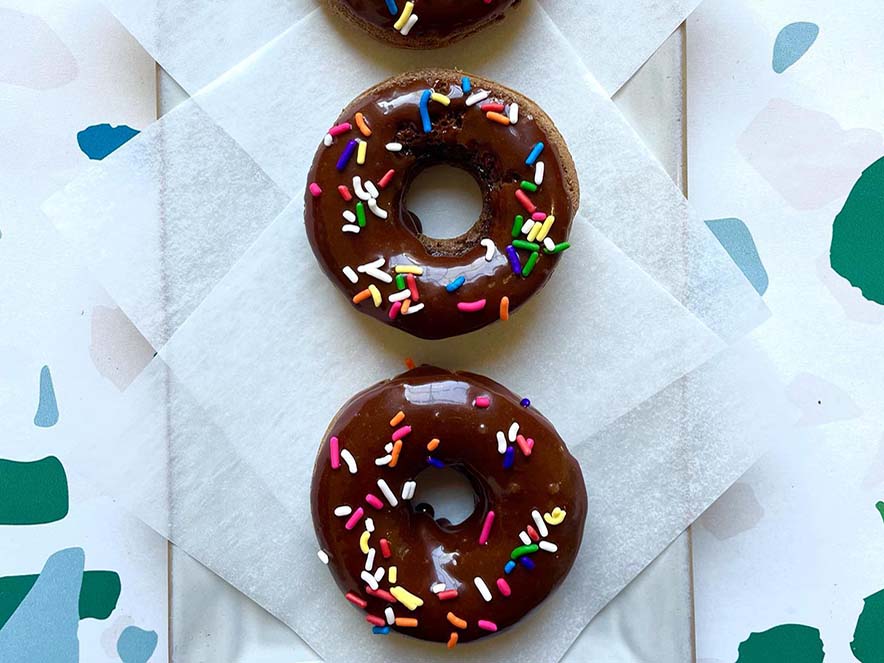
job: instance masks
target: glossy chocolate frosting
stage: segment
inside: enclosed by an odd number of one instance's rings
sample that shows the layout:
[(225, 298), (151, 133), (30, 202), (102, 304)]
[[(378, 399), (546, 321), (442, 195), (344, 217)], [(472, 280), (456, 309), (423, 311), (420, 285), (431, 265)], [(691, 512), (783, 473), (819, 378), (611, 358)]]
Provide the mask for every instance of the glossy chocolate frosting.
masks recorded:
[[(460, 643), (490, 635), (489, 621), (500, 631), (514, 624), (548, 596), (564, 580), (575, 559), (582, 539), (587, 500), (582, 472), (549, 421), (503, 386), (480, 375), (421, 367), (374, 386), (352, 398), (335, 416), (319, 449), (311, 487), (312, 515), (320, 548), (329, 556), (329, 567), (341, 591), (367, 603), (363, 609), (367, 618), (385, 618), (385, 608), (392, 607), (396, 618), (416, 618), (417, 625), (392, 625), (392, 629), (422, 639), (447, 643), (455, 632)], [(431, 510), (402, 497), (403, 487), (432, 463), (462, 471), (474, 487), (477, 507), (465, 521), (457, 525), (434, 520)], [(359, 546), (369, 517), (374, 523), (366, 545), (375, 550), (371, 572), (384, 568), (379, 587), (382, 597), (368, 591), (363, 575), (367, 557)], [(383, 596), (399, 586), (424, 602), (414, 609)], [(356, 473), (352, 474), (344, 460), (334, 470), (332, 438), (355, 459)], [(514, 550), (524, 545), (519, 533), (533, 544), (545, 541), (544, 548), (518, 552), (519, 561), (509, 573), (505, 570)], [(408, 426), (393, 468), (385, 446)], [(334, 509), (343, 506), (364, 511), (349, 531), (345, 526), (354, 515), (335, 516)], [(439, 582), (458, 596), (444, 600), (430, 589)], [(397, 498), (397, 506), (391, 506), (377, 482), (382, 478)], [(485, 545), (478, 544), (489, 511), (495, 512)], [(535, 518), (560, 515), (557, 508), (565, 513), (560, 523), (539, 525)], [(490, 592), (492, 600), (486, 601), (474, 581), (481, 577)], [(498, 431), (502, 432), (510, 451), (498, 453)], [(448, 618), (449, 612), (468, 623), (465, 628), (456, 627)], [(507, 442), (514, 421), (519, 424), (517, 442)], [(391, 566), (397, 567), (395, 584), (386, 575)], [(388, 541), (390, 557), (384, 558), (381, 539)], [(511, 595), (507, 596), (498, 584), (499, 577), (505, 581)], [(431, 452), (427, 446), (434, 438), (440, 440)]]
[[(443, 338), (472, 331), (501, 318), (501, 300), (508, 297), (508, 311), (514, 311), (547, 282), (565, 247), (579, 196), (573, 162), (551, 120), (527, 98), (487, 80), (469, 76), (471, 92), (464, 93), (464, 74), (447, 70), (426, 70), (393, 78), (377, 86), (347, 106), (334, 125), (352, 125), (329, 146), (320, 145), (310, 171), (305, 199), (305, 224), (310, 244), (323, 270), (349, 300), (373, 284), (383, 298), (378, 307), (369, 296), (355, 304), (359, 311), (422, 338)], [(404, 206), (410, 183), (421, 170), (440, 163), (463, 168), (477, 179), (484, 201), (480, 218), (467, 233), (452, 239), (432, 239), (422, 234), (420, 220)], [(393, 277), (397, 266), (411, 266), (423, 271), (414, 277), (419, 300), (409, 298), (409, 305), (417, 309), (406, 315), (396, 314), (388, 297), (402, 291), (395, 282), (386, 283), (357, 269), (380, 259), (382, 271)], [(514, 227), (517, 214), (530, 221), (532, 206), (535, 214), (555, 216), (545, 244), (539, 241), (524, 249), (530, 234)], [(378, 185), (377, 205), (388, 217), (381, 220), (357, 194), (354, 176)], [(505, 106), (500, 115), (508, 115), (513, 102), (519, 105), (517, 123), (505, 126), (488, 119), (482, 105), (498, 102)], [(425, 133), (420, 112), (421, 98), (429, 88), (451, 99), (448, 106), (431, 99), (427, 105), (432, 130)], [(365, 161), (359, 166), (356, 152), (342, 165), (340, 160), (350, 141), (366, 141)], [(349, 223), (342, 215), (355, 213), (358, 202), (364, 202), (365, 223), (358, 233), (344, 232), (342, 226), (358, 227), (351, 215)], [(526, 269), (532, 254), (537, 253), (536, 263), (526, 276), (516, 271), (506, 251), (515, 244), (519, 268)], [(372, 135), (364, 136), (355, 123), (356, 113), (362, 113)], [(486, 91), (489, 98), (468, 107), (468, 96)], [(457, 305), (486, 301), (479, 311), (461, 311)], [(543, 166), (542, 184), (532, 192), (539, 161)], [(526, 163), (537, 144), (544, 144), (536, 162)], [(355, 284), (343, 271), (348, 266), (359, 279)], [(445, 289), (463, 277), (463, 285), (453, 291)], [(401, 151), (390, 151), (385, 147), (393, 142), (402, 146)], [(485, 240), (493, 241), (493, 251), (487, 257)], [(383, 178), (391, 169), (395, 171), (387, 183)]]

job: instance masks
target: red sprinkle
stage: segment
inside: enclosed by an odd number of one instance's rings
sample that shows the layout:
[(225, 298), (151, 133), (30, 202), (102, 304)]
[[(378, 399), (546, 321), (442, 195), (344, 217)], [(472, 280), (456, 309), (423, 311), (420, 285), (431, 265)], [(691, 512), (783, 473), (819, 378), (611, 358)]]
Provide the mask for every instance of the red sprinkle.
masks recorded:
[(538, 534), (534, 528), (530, 525), (526, 528), (528, 536), (535, 542), (540, 540), (540, 538)]
[(391, 603), (396, 603), (397, 599), (393, 595), (386, 591), (381, 589), (375, 590), (371, 589), (369, 586), (365, 586), (365, 590), (368, 594), (376, 597), (381, 599), (386, 602)]
[(401, 427), (394, 431), (391, 437), (392, 441), (397, 441), (410, 434), (412, 430), (411, 426), (406, 425), (406, 426)]
[(365, 500), (367, 502), (374, 508), (379, 510), (383, 508), (383, 502), (376, 496), (370, 493), (366, 495)]
[(484, 112), (502, 112), (505, 108), (504, 104), (498, 103), (490, 102), (480, 105), (479, 108)]
[(406, 281), (411, 294), (411, 298), (413, 302), (419, 302), (419, 293), (417, 289), (416, 280), (413, 274), (406, 274)]
[(383, 618), (370, 614), (366, 616), (366, 621), (376, 626), (381, 626), (381, 627), (386, 625), (386, 621)]
[(352, 195), (346, 185), (338, 185), (338, 191), (341, 196), (344, 200), (348, 202), (352, 200)]
[(528, 212), (533, 214), (537, 209), (535, 205), (521, 189), (517, 189), (515, 192), (515, 196), (522, 205), (526, 210)]
[(367, 605), (366, 601), (355, 594), (349, 591), (345, 596), (346, 599), (355, 605), (363, 609), (365, 609)]
[(388, 539), (381, 538), (379, 543), (381, 551), (383, 558), (387, 559), (391, 557), (391, 550)]
[(330, 439), (330, 451), (331, 465), (332, 469), (338, 469), (340, 466), (340, 450), (339, 441), (337, 437), (333, 436)]
[(458, 595), (458, 591), (455, 589), (451, 589), (449, 590), (445, 590), (436, 594), (440, 601), (450, 600), (456, 598)]
[(390, 182), (395, 174), (395, 169), (390, 169), (378, 182), (378, 187), (383, 190)]
[(498, 588), (501, 593), (506, 597), (511, 596), (511, 589), (507, 582), (504, 578), (498, 578), (496, 582)]
[(524, 456), (529, 457), (532, 451), (533, 445), (533, 440), (526, 439), (523, 435), (519, 434), (516, 439), (518, 445)]
[(478, 396), (474, 402), (475, 407), (480, 408), (488, 408), (490, 405), (490, 397), (486, 396)]

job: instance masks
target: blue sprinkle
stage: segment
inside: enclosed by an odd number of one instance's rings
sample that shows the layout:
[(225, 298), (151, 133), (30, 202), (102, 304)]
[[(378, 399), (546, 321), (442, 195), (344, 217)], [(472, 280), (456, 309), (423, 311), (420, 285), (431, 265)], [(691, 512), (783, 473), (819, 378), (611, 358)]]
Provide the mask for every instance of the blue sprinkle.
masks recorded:
[(514, 462), (514, 449), (512, 446), (508, 446), (504, 456), (503, 465), (504, 469), (509, 469), (513, 466)]
[(336, 165), (336, 168), (339, 172), (344, 170), (357, 147), (357, 140), (350, 140), (345, 147)]
[(544, 148), (544, 142), (538, 142), (532, 149), (527, 158), (525, 162), (529, 166), (533, 166), (542, 152)]
[(531, 403), (529, 399), (527, 398), (523, 398), (520, 403), (522, 407), (527, 408), (529, 407)]
[(515, 274), (520, 275), (522, 270), (522, 266), (517, 252), (515, 248), (510, 244), (505, 250), (509, 260), (512, 269)]
[(463, 77), (462, 80), (462, 86), (463, 92), (468, 95), (471, 91), (471, 82), (469, 78), (467, 77)]
[(427, 459), (428, 463), (429, 463), (435, 467), (440, 468), (444, 468), (445, 464), (441, 461), (432, 457), (433, 456), (428, 456)]
[(376, 635), (388, 635), (390, 631), (390, 626), (384, 626), (382, 627), (378, 626), (374, 626), (372, 629), (372, 633)]
[(430, 133), (432, 129), (428, 108), (428, 103), (432, 93), (430, 89), (424, 91), (421, 97), (419, 107), (423, 130), (426, 133)]
[(509, 560), (506, 564), (504, 568), (505, 574), (510, 574), (514, 569), (516, 565), (515, 561)]
[(460, 276), (445, 286), (448, 292), (453, 292), (462, 286), (465, 282), (465, 276)]
[(532, 570), (535, 568), (535, 563), (527, 556), (523, 556), (518, 559), (527, 569)]
[(395, 0), (386, 0), (386, 4), (390, 14), (395, 16), (398, 12), (398, 8)]

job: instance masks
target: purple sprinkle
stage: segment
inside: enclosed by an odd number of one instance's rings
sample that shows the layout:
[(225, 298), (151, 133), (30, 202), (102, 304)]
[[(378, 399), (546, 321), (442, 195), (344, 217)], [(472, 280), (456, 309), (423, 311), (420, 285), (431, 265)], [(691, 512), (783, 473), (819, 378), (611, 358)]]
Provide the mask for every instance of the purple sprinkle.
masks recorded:
[(343, 171), (346, 167), (357, 147), (357, 140), (350, 140), (345, 147), (340, 157), (337, 162), (336, 167), (337, 171)]
[(511, 267), (514, 273), (521, 274), (522, 268), (520, 260), (517, 251), (512, 245), (508, 245), (506, 249), (507, 256), (508, 256)]
[(441, 461), (432, 457), (433, 456), (428, 456), (427, 459), (428, 463), (429, 463), (435, 467), (440, 468), (440, 469), (445, 467), (445, 464)]
[(504, 456), (503, 462), (503, 466), (506, 470), (512, 467), (514, 463), (514, 457), (515, 455), (513, 446), (508, 446)]
[(523, 556), (518, 559), (527, 569), (532, 570), (535, 568), (535, 563), (527, 556)]
[(528, 398), (523, 398), (520, 403), (522, 407), (526, 408), (530, 406), (531, 402)]

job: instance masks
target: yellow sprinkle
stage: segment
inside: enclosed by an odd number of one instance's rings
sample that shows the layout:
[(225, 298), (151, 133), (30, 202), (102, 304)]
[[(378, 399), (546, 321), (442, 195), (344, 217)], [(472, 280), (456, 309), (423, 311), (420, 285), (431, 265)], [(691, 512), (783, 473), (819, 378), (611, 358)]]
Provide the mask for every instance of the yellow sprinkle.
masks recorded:
[(398, 19), (394, 24), (394, 29), (398, 31), (402, 29), (410, 17), (412, 13), (414, 5), (415, 4), (411, 1), (405, 3), (402, 13)]
[(555, 221), (555, 215), (549, 215), (543, 223), (541, 228), (536, 237), (536, 242), (542, 242), (547, 236), (550, 229)]
[(527, 236), (527, 241), (533, 242), (538, 235), (541, 229), (543, 224), (540, 222), (535, 222), (535, 223), (531, 230)]
[(398, 586), (395, 586), (390, 589), (390, 593), (409, 610), (413, 611), (424, 604), (423, 600), (408, 591), (402, 587)]
[(389, 566), (387, 573), (388, 579), (390, 583), (395, 583), (397, 580), (397, 566)]
[(450, 103), (450, 98), (437, 92), (432, 92), (430, 99), (447, 107)]
[(546, 513), (542, 516), (547, 524), (555, 526), (561, 524), (565, 518), (566, 512), (558, 507), (555, 507), (551, 513)]
[(368, 554), (369, 550), (368, 542), (370, 537), (370, 532), (366, 529), (360, 537), (360, 548), (363, 554)]
[(358, 142), (357, 159), (357, 164), (362, 165), (365, 163), (367, 150), (367, 142), (361, 140)]
[(381, 294), (377, 287), (373, 284), (371, 284), (367, 287), (371, 294), (375, 307), (380, 307), (382, 302)]
[(399, 274), (404, 274), (423, 275), (423, 268), (421, 267), (410, 265), (395, 265), (395, 272)]

